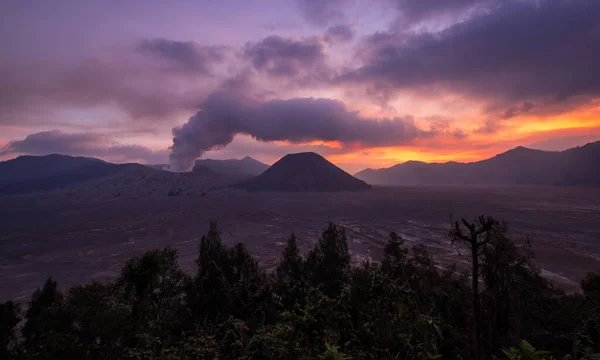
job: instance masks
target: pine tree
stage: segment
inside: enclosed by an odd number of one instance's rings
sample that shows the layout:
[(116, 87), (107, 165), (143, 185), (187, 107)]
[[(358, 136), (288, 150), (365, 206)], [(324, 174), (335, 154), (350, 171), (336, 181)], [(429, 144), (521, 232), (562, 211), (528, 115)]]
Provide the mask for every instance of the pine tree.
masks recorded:
[(211, 222), (208, 233), (202, 237), (197, 262), (198, 268), (193, 287), (188, 293), (190, 306), (196, 320), (203, 321), (207, 320), (211, 321), (219, 319), (225, 316), (235, 316), (247, 319), (254, 319), (262, 317), (270, 290), (265, 275), (243, 244), (238, 244), (232, 248), (228, 248), (222, 245), (220, 233), (215, 222)]
[(62, 293), (57, 288), (57, 282), (52, 280), (52, 278), (48, 278), (41, 289), (36, 290), (32, 297), (25, 315), (26, 323), (22, 331), (24, 337), (28, 346), (37, 346), (37, 344), (51, 329), (49, 320), (52, 316), (55, 308), (62, 306), (64, 298)]
[(289, 310), (293, 308), (296, 303), (302, 306), (306, 293), (306, 289), (303, 260), (298, 247), (295, 233), (288, 238), (287, 244), (282, 253), (282, 257), (276, 270), (276, 291), (281, 304), (284, 308)]
[(309, 254), (306, 265), (309, 274), (311, 284), (320, 288), (327, 295), (331, 297), (338, 295), (350, 277), (350, 257), (348, 249), (347, 239), (344, 228), (338, 228), (334, 223), (329, 223), (328, 227), (323, 233), (318, 244)]
[(219, 231), (216, 222), (212, 221), (209, 224), (209, 230), (207, 234), (202, 236), (200, 243), (199, 255), (196, 261), (198, 268), (197, 277), (201, 277), (203, 272), (210, 268), (209, 264), (213, 261), (219, 266), (223, 265), (227, 258), (226, 249), (223, 247)]
[(408, 253), (408, 249), (403, 248), (404, 240), (394, 232), (391, 232), (389, 236), (388, 242), (384, 248), (384, 256), (382, 262), (382, 270), (386, 272), (394, 272), (394, 268), (395, 269), (401, 266), (405, 265)]

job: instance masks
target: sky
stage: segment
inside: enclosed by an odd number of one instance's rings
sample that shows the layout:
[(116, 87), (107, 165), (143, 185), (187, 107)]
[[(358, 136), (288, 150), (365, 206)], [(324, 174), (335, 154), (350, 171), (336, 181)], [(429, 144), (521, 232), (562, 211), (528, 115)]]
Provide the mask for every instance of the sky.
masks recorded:
[(56, 1), (4, 0), (0, 6), (0, 150), (0, 161), (23, 155), (63, 154), (96, 157), (115, 162), (168, 163), (177, 171), (188, 171), (196, 158), (241, 158), (248, 155), (269, 164), (288, 153), (315, 151), (352, 173), (368, 167), (380, 168), (411, 160), (433, 162), (481, 160), (518, 146), (558, 151), (600, 139), (600, 20), (600, 0), (288, 0), (150, 0)]

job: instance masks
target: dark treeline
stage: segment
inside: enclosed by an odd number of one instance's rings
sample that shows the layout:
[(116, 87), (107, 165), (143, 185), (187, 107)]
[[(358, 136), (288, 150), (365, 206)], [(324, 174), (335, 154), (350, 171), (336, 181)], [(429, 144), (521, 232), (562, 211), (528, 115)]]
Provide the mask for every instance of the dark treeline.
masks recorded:
[(477, 223), (460, 222), (452, 226), (451, 237), (468, 255), (473, 267), (463, 274), (452, 267), (441, 270), (423, 244), (406, 249), (400, 236), (391, 232), (380, 263), (365, 262), (352, 267), (344, 229), (332, 224), (323, 232), (318, 244), (303, 258), (293, 235), (289, 238), (278, 266), (272, 273), (265, 273), (241, 243), (230, 248), (223, 245), (215, 222), (201, 239), (195, 275), (188, 274), (178, 267), (176, 251), (170, 248), (149, 251), (128, 261), (114, 282), (95, 282), (73, 287), (64, 293), (58, 290), (56, 282), (49, 278), (33, 295), (25, 311), (11, 301), (0, 304), (0, 359), (391, 359), (489, 359), (493, 358), (528, 359), (546, 358), (544, 349), (558, 359), (598, 359), (600, 350), (600, 273), (591, 273), (581, 282), (583, 294), (566, 294), (542, 278), (529, 246), (513, 243), (505, 224), (483, 216)]

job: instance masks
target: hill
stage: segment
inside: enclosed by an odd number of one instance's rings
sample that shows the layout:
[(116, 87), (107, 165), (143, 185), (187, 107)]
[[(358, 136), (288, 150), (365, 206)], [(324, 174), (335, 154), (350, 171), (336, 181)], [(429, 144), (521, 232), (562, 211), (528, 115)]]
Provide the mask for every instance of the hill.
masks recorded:
[(225, 160), (203, 159), (196, 160), (194, 170), (200, 167), (204, 167), (213, 171), (239, 180), (259, 175), (270, 167), (269, 166), (259, 161), (248, 156), (247, 156), (242, 159), (229, 159)]
[(428, 163), (411, 161), (382, 169), (366, 169), (354, 175), (372, 185), (551, 185), (600, 187), (600, 142), (596, 142), (559, 152), (545, 151), (519, 147), (485, 160), (471, 163), (459, 163), (455, 162), (441, 163)]
[(218, 186), (233, 182), (224, 176), (211, 171), (196, 171), (192, 173), (181, 174), (158, 170), (139, 164), (118, 164), (110, 163), (94, 158), (76, 157), (54, 154), (45, 156), (22, 156), (8, 161), (0, 162), (0, 195), (37, 192), (67, 188), (80, 190), (90, 196), (103, 196), (112, 193), (118, 194), (122, 192), (145, 194), (154, 192), (179, 194), (186, 189), (198, 189), (202, 191), (207, 187)]
[(56, 154), (44, 156), (22, 156), (8, 161), (0, 162), (0, 194), (21, 193), (54, 189), (118, 173), (133, 164), (120, 165), (108, 163), (98, 159), (82, 157), (74, 157)]
[(299, 153), (295, 154), (288, 154), (278, 161), (257, 177), (238, 184), (239, 187), (252, 191), (270, 190), (275, 191), (316, 192), (353, 191), (368, 189), (370, 187), (365, 182), (355, 178), (316, 153)]
[(198, 169), (197, 171), (180, 173), (153, 169), (142, 165), (134, 164), (128, 164), (129, 166), (116, 174), (99, 178), (69, 187), (72, 192), (76, 193), (79, 199), (92, 198), (104, 198), (117, 196), (136, 197), (144, 197), (153, 195), (164, 196), (173, 196), (197, 194), (206, 194), (209, 190), (224, 188), (233, 182), (230, 178), (207, 169)]

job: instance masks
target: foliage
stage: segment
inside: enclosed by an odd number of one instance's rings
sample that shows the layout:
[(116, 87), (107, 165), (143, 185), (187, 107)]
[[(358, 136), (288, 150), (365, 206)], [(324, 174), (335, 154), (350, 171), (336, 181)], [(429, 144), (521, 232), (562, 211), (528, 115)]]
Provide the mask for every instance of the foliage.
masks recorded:
[(484, 357), (506, 356), (512, 359), (543, 359), (546, 354), (519, 340), (526, 338), (564, 359), (598, 359), (600, 340), (599, 273), (591, 273), (582, 282), (583, 295), (561, 293), (541, 277), (528, 241), (518, 243), (511, 238), (506, 225), (490, 218), (482, 218), (487, 229), (478, 235), (476, 281), (482, 285), (476, 294), (466, 274), (455, 266), (444, 268), (437, 264), (426, 245), (417, 245), (408, 250), (400, 234), (391, 233), (383, 250), (381, 263), (366, 261), (352, 265), (345, 230), (330, 223), (315, 246), (304, 259), (294, 234), (289, 237), (278, 266), (268, 275), (241, 243), (230, 247), (224, 245), (216, 223), (210, 223), (209, 230), (200, 240), (195, 274), (189, 275), (179, 267), (176, 250), (169, 248), (152, 250), (131, 259), (125, 264), (119, 277), (111, 282), (93, 282), (61, 291), (55, 281), (49, 279), (31, 296), (22, 320), (20, 306), (12, 302), (0, 303), (0, 359), (165, 359), (169, 360), (220, 359), (258, 360), (263, 359), (472, 359), (475, 323), (474, 299), (478, 300), (481, 350)]
[(0, 304), (0, 358), (7, 358), (14, 355), (13, 349), (14, 350), (16, 343), (15, 329), (21, 319), (20, 316), (20, 306), (9, 300), (8, 302)]
[(531, 344), (524, 340), (523, 339), (517, 347), (511, 347), (508, 349), (503, 349), (502, 352), (506, 355), (509, 360), (538, 360), (547, 359), (547, 355), (551, 354), (551, 352), (543, 350), (536, 350)]

